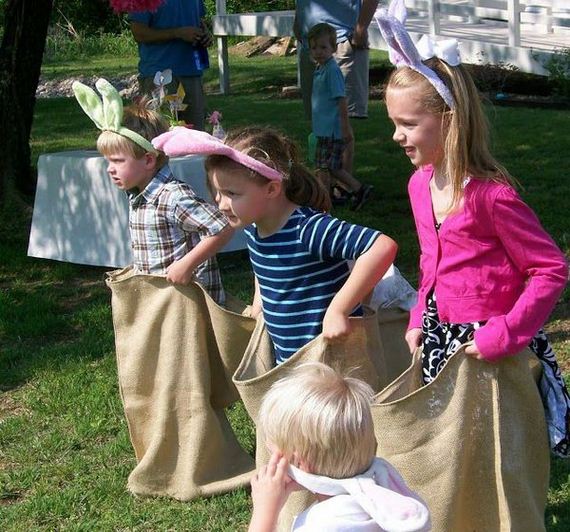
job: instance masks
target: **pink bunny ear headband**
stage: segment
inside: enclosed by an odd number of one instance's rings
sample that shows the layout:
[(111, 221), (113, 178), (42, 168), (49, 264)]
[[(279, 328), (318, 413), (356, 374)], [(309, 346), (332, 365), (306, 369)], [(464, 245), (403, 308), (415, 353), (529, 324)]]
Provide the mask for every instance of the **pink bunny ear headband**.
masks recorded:
[(225, 144), (220, 140), (205, 132), (190, 129), (182, 127), (176, 127), (171, 130), (160, 135), (152, 140), (154, 147), (163, 151), (169, 156), (181, 156), (194, 154), (209, 155), (217, 154), (226, 156), (238, 163), (256, 172), (270, 180), (278, 181), (282, 181), (284, 178), (283, 174), (258, 160)]
[(375, 458), (369, 469), (360, 475), (345, 479), (335, 479), (305, 472), (293, 466), (289, 465), (289, 476), (299, 484), (314, 493), (331, 496), (349, 494), (379, 526), (383, 530), (394, 532), (423, 532), (431, 529), (430, 515), (429, 511), (421, 499), (407, 487), (404, 480), (395, 468), (386, 461), (380, 458)]
[(450, 39), (435, 41), (428, 35), (423, 35), (415, 46), (404, 26), (407, 16), (404, 0), (392, 0), (388, 9), (383, 8), (375, 12), (375, 19), (382, 35), (388, 46), (390, 60), (396, 67), (407, 66), (424, 76), (433, 86), (450, 108), (454, 108), (454, 100), (451, 92), (435, 71), (424, 65), (422, 61), (434, 57), (441, 59), (451, 66), (456, 66), (461, 63), (457, 39)]

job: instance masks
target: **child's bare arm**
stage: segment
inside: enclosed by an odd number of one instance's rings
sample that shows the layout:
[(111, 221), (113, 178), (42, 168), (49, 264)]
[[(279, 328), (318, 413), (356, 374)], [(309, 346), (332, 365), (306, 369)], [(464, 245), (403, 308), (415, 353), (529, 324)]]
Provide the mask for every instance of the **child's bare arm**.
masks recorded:
[(234, 229), (228, 225), (221, 231), (217, 234), (203, 239), (190, 251), (182, 258), (172, 263), (167, 269), (166, 279), (173, 283), (186, 285), (191, 281), (194, 270), (202, 263), (217, 253), (221, 248), (227, 244), (233, 235)]
[(347, 335), (350, 331), (349, 315), (352, 311), (369, 293), (383, 276), (395, 259), (398, 245), (389, 237), (385, 235), (380, 235), (369, 249), (355, 261), (354, 267), (347, 280), (331, 302), (323, 320), (323, 337), (333, 339)]
[(254, 277), (254, 296), (253, 301), (251, 307), (251, 316), (256, 318), (262, 310), (262, 304), (259, 283), (257, 277)]

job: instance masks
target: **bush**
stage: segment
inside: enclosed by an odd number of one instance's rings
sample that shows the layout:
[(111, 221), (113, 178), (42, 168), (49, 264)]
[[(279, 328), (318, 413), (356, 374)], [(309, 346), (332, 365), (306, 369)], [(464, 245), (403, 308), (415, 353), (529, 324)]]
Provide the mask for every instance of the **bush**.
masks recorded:
[(137, 46), (130, 30), (125, 30), (118, 34), (103, 33), (101, 32), (94, 34), (77, 33), (71, 34), (58, 28), (51, 28), (47, 36), (44, 54), (44, 63), (74, 60), (105, 55), (111, 55), (119, 57), (137, 56)]
[(112, 10), (108, 0), (54, 0), (54, 5), (52, 13), (52, 25), (66, 29), (70, 26), (79, 33), (85, 33), (85, 34), (106, 32), (119, 33), (126, 27), (126, 21), (125, 16), (115, 14)]
[[(54, 0), (51, 24), (64, 30), (83, 34), (106, 33), (122, 33), (127, 26), (126, 15), (118, 15), (113, 12), (110, 6), (109, 0)], [(295, 0), (227, 0), (227, 13), (281, 10), (293, 10), (295, 6)], [(205, 5), (208, 16), (216, 15), (215, 0), (204, 0)], [(0, 23), (3, 23), (4, 10), (7, 0), (0, 0)]]
[(544, 66), (549, 73), (548, 78), (555, 94), (565, 97), (570, 97), (570, 48), (564, 48), (566, 49), (557, 50), (555, 54), (548, 60)]
[[(264, 0), (260, 1), (250, 0), (227, 0), (226, 7), (228, 13), (237, 13), (252, 12), (256, 11), (261, 12), (266, 11), (289, 10), (295, 10), (295, 0)], [(216, 4), (215, 0), (204, 0), (208, 16), (214, 16), (216, 13)]]

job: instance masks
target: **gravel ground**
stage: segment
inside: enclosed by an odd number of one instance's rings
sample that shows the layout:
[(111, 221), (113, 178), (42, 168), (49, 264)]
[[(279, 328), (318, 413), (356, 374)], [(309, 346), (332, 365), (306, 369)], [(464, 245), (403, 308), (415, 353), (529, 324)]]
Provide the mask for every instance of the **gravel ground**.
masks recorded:
[[(77, 76), (71, 78), (52, 80), (47, 80), (41, 77), (36, 92), (36, 98), (65, 97), (73, 97), (72, 85), (74, 81), (79, 81), (93, 88), (99, 76)], [(130, 76), (119, 78), (108, 78), (111, 84), (116, 87), (120, 94), (125, 98), (129, 99), (138, 93), (138, 83), (136, 73)]]

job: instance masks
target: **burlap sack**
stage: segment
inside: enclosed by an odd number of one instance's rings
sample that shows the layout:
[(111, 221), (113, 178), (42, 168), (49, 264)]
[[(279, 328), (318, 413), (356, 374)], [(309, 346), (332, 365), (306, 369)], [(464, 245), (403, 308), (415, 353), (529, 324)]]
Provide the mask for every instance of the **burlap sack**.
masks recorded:
[(112, 306), (116, 346), (119, 386), (132, 443), (138, 463), (128, 478), (128, 489), (136, 494), (169, 496), (182, 500), (224, 492), (248, 484), (254, 467), (253, 459), (240, 447), (230, 426), (223, 409), (238, 398), (231, 378), (245, 350), (256, 320), (239, 315), (242, 306), (235, 307), (236, 312), (221, 309), (198, 285), (178, 286), (167, 283), (164, 277), (134, 274), (131, 268), (108, 273), (107, 284), (112, 292)]
[[(376, 314), (371, 312), (364, 317), (351, 319), (354, 329), (346, 339), (329, 344), (320, 336), (311, 341), (280, 366), (274, 367), (273, 348), (262, 319), (260, 318), (244, 356), (233, 378), (235, 384), (250, 416), (256, 424), (262, 399), (272, 384), (284, 376), (292, 368), (307, 361), (321, 361), (341, 371), (349, 369), (354, 370), (353, 375), (366, 381), (376, 390), (382, 389), (388, 382), (383, 350)], [(294, 517), (314, 502), (314, 498), (306, 490), (291, 495), (280, 514), (278, 527), (279, 531), (289, 531)], [(256, 461), (259, 466), (266, 463), (270, 457), (263, 433), (257, 428), (256, 435)]]
[(408, 370), (375, 397), (372, 409), (378, 446), (378, 455), (386, 459), (399, 470), (410, 486), (424, 498), (431, 511), (434, 531), (474, 531), (478, 532), (544, 530), (544, 515), (549, 476), (549, 449), (543, 408), (536, 383), (540, 370), (536, 356), (526, 351), (492, 365), (465, 355), (462, 348), (451, 359), (433, 382), (422, 387), (419, 352)]
[(377, 311), (377, 316), (380, 334), (383, 346), (388, 381), (391, 382), (399, 376), (410, 366), (412, 359), (405, 337), (409, 319), (409, 313), (398, 309), (389, 309), (379, 308)]

